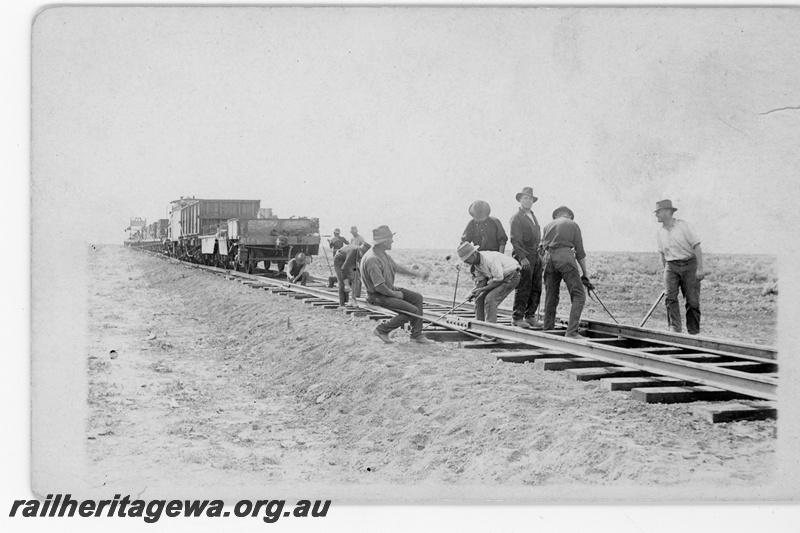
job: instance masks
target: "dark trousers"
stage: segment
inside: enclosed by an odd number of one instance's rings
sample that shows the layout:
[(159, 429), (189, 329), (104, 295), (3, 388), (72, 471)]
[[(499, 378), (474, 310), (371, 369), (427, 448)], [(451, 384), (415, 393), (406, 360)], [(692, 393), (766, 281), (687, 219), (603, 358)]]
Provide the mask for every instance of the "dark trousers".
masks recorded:
[(666, 262), (664, 274), (665, 286), (665, 301), (667, 312), (668, 326), (676, 331), (681, 332), (681, 316), (678, 295), (679, 288), (685, 300), (687, 333), (695, 335), (700, 332), (700, 293), (701, 281), (696, 279), (697, 263), (695, 257), (687, 260)]
[(390, 297), (377, 293), (367, 293), (367, 303), (380, 306), (398, 312), (396, 316), (380, 324), (375, 328), (380, 332), (386, 334), (402, 326), (409, 321), (411, 322), (411, 338), (419, 337), (422, 333), (423, 321), (422, 319), (403, 314), (404, 311), (412, 313), (416, 315), (422, 315), (422, 309), (423, 299), (422, 295), (416, 292), (404, 288), (399, 290), (403, 293), (403, 299)]
[(521, 278), (514, 295), (513, 314), (513, 319), (518, 320), (535, 315), (540, 303), (542, 288), (542, 263), (537, 254), (533, 254), (533, 257), (529, 257), (531, 268), (521, 270)]
[(544, 272), (544, 279), (546, 292), (543, 330), (554, 330), (556, 313), (560, 297), (560, 284), (563, 279), (570, 294), (571, 305), (566, 335), (571, 335), (577, 333), (582, 312), (586, 299), (585, 291), (574, 254), (571, 248), (565, 247), (547, 251)]
[(348, 293), (345, 290), (345, 280), (349, 280), (353, 298), (360, 298), (360, 282), (359, 275), (357, 270), (352, 270), (348, 272), (344, 272), (341, 267), (342, 266), (334, 262), (334, 269), (337, 279), (339, 302), (339, 306), (345, 306), (349, 299)]

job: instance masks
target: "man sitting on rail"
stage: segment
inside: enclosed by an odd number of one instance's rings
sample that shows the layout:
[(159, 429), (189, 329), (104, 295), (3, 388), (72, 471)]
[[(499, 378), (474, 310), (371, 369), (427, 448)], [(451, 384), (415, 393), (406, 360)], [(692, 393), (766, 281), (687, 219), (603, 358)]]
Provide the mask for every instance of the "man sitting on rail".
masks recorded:
[(307, 259), (304, 253), (298, 253), (295, 257), (288, 262), (287, 269), (287, 276), (290, 283), (299, 283), (304, 287), (307, 283), (310, 274), (306, 271), (307, 265)]
[(360, 297), (360, 282), (358, 269), (360, 261), (363, 256), (372, 246), (365, 242), (360, 245), (347, 245), (339, 249), (334, 256), (333, 264), (337, 279), (340, 307), (344, 307), (348, 302), (348, 295), (351, 307), (358, 307), (357, 298)]
[(497, 309), (501, 302), (516, 288), (520, 281), (520, 265), (516, 260), (497, 251), (479, 251), (470, 242), (463, 242), (457, 250), (460, 259), (467, 264), (471, 265), (476, 281), (475, 289), (471, 292), (471, 297), (475, 297), (476, 320), (497, 323)]
[(578, 333), (579, 321), (586, 299), (583, 280), (578, 270), (579, 265), (587, 284), (589, 276), (585, 261), (585, 255), (580, 227), (574, 222), (574, 214), (567, 206), (561, 206), (552, 213), (553, 220), (544, 227), (541, 247), (545, 250), (544, 269), (544, 278), (546, 294), (543, 330), (554, 330), (556, 313), (559, 300), (560, 285), (562, 278), (567, 286), (570, 295), (571, 303), (568, 325), (565, 337), (575, 339), (587, 339)]
[(411, 341), (427, 345), (432, 342), (422, 334), (423, 321), (421, 317), (423, 310), (423, 296), (416, 292), (395, 286), (394, 282), (395, 272), (425, 279), (429, 277), (429, 273), (421, 274), (396, 264), (386, 251), (391, 249), (394, 235), (385, 224), (373, 230), (373, 247), (363, 255), (360, 268), (362, 279), (367, 292), (367, 302), (398, 312), (396, 316), (379, 324), (372, 332), (385, 343), (393, 343), (388, 334), (409, 321), (411, 322)]

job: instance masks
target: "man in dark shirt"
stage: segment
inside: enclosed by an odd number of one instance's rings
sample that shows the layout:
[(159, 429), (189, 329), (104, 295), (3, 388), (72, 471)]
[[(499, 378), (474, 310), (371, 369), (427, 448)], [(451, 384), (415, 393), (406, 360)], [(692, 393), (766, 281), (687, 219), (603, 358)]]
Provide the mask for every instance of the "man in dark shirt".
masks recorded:
[(576, 339), (587, 339), (578, 333), (579, 322), (586, 298), (584, 287), (578, 269), (579, 264), (584, 277), (588, 280), (589, 276), (585, 261), (585, 255), (580, 227), (574, 222), (574, 214), (568, 207), (562, 206), (553, 211), (553, 220), (544, 227), (542, 242), (542, 247), (545, 251), (544, 279), (546, 291), (544, 321), (544, 330), (554, 330), (556, 312), (559, 301), (560, 282), (563, 278), (569, 292), (571, 303), (568, 326), (565, 337)]
[(398, 312), (396, 316), (379, 324), (372, 332), (385, 343), (393, 343), (388, 334), (407, 322), (411, 321), (411, 341), (421, 344), (433, 343), (422, 333), (423, 321), (420, 317), (423, 312), (423, 298), (421, 294), (411, 290), (397, 287), (394, 283), (396, 273), (428, 279), (429, 273), (422, 274), (396, 264), (386, 252), (392, 248), (393, 235), (388, 226), (384, 225), (373, 230), (373, 247), (363, 255), (360, 267), (361, 274), (367, 293), (366, 302)]
[(503, 254), (508, 238), (500, 221), (496, 218), (490, 216), (490, 208), (489, 203), (479, 200), (470, 205), (469, 210), (472, 219), (466, 227), (461, 237), (461, 242), (469, 242), (479, 247), (481, 251), (497, 251)]
[(365, 252), (372, 247), (369, 243), (364, 242), (362, 245), (346, 245), (339, 249), (334, 256), (333, 263), (338, 282), (339, 306), (344, 307), (348, 302), (349, 295), (350, 305), (354, 307), (359, 307), (356, 298), (360, 296), (357, 291), (359, 274), (358, 269), (361, 258)]
[(333, 234), (334, 232), (333, 238), (330, 239), (329, 242), (330, 247), (335, 254), (340, 248), (350, 243), (343, 237), (341, 237), (339, 228), (335, 228)]
[(540, 303), (542, 288), (542, 262), (539, 256), (538, 248), (540, 243), (541, 230), (537, 220), (531, 209), (532, 204), (539, 199), (533, 195), (532, 187), (526, 187), (515, 196), (520, 205), (518, 212), (511, 218), (510, 225), (511, 242), (513, 247), (512, 257), (520, 263), (522, 269), (520, 282), (515, 291), (513, 310), (513, 325), (519, 327), (541, 329), (541, 324), (535, 316)]
[(309, 278), (309, 274), (306, 270), (307, 266), (307, 259), (304, 253), (299, 253), (287, 263), (287, 277), (290, 283), (299, 283), (304, 286), (306, 285)]

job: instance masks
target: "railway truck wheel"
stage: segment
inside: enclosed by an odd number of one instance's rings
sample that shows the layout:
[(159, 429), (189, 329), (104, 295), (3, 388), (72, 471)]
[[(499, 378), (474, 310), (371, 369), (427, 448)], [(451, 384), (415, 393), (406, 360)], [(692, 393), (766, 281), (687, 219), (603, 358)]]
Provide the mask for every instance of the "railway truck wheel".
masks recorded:
[(269, 261), (265, 260), (264, 262), (263, 260), (264, 269), (265, 271), (269, 271), (271, 265), (271, 261)]
[(284, 270), (286, 262), (284, 261), (277, 261), (277, 266), (278, 272), (282, 272)]
[(248, 274), (252, 274), (254, 265), (253, 261), (249, 260), (248, 260), (245, 265), (245, 272)]

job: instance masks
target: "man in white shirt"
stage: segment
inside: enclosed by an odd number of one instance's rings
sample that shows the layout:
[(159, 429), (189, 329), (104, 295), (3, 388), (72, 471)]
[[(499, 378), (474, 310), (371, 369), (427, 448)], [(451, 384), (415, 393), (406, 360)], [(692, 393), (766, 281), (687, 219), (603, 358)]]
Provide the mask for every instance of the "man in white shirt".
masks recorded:
[(497, 309), (500, 304), (517, 286), (520, 282), (520, 264), (514, 259), (502, 253), (494, 251), (479, 252), (471, 242), (463, 242), (457, 250), (460, 259), (467, 264), (471, 265), (471, 270), (476, 279), (476, 286), (472, 293), (475, 298), (476, 319), (492, 323), (497, 323)]
[(683, 295), (685, 300), (687, 332), (694, 336), (700, 332), (700, 281), (705, 278), (703, 254), (699, 239), (685, 221), (672, 217), (677, 208), (673, 207), (671, 200), (663, 200), (656, 203), (655, 217), (662, 225), (657, 235), (659, 253), (664, 267), (665, 299), (669, 329), (673, 332), (681, 332), (681, 317), (678, 299), (678, 289)]

